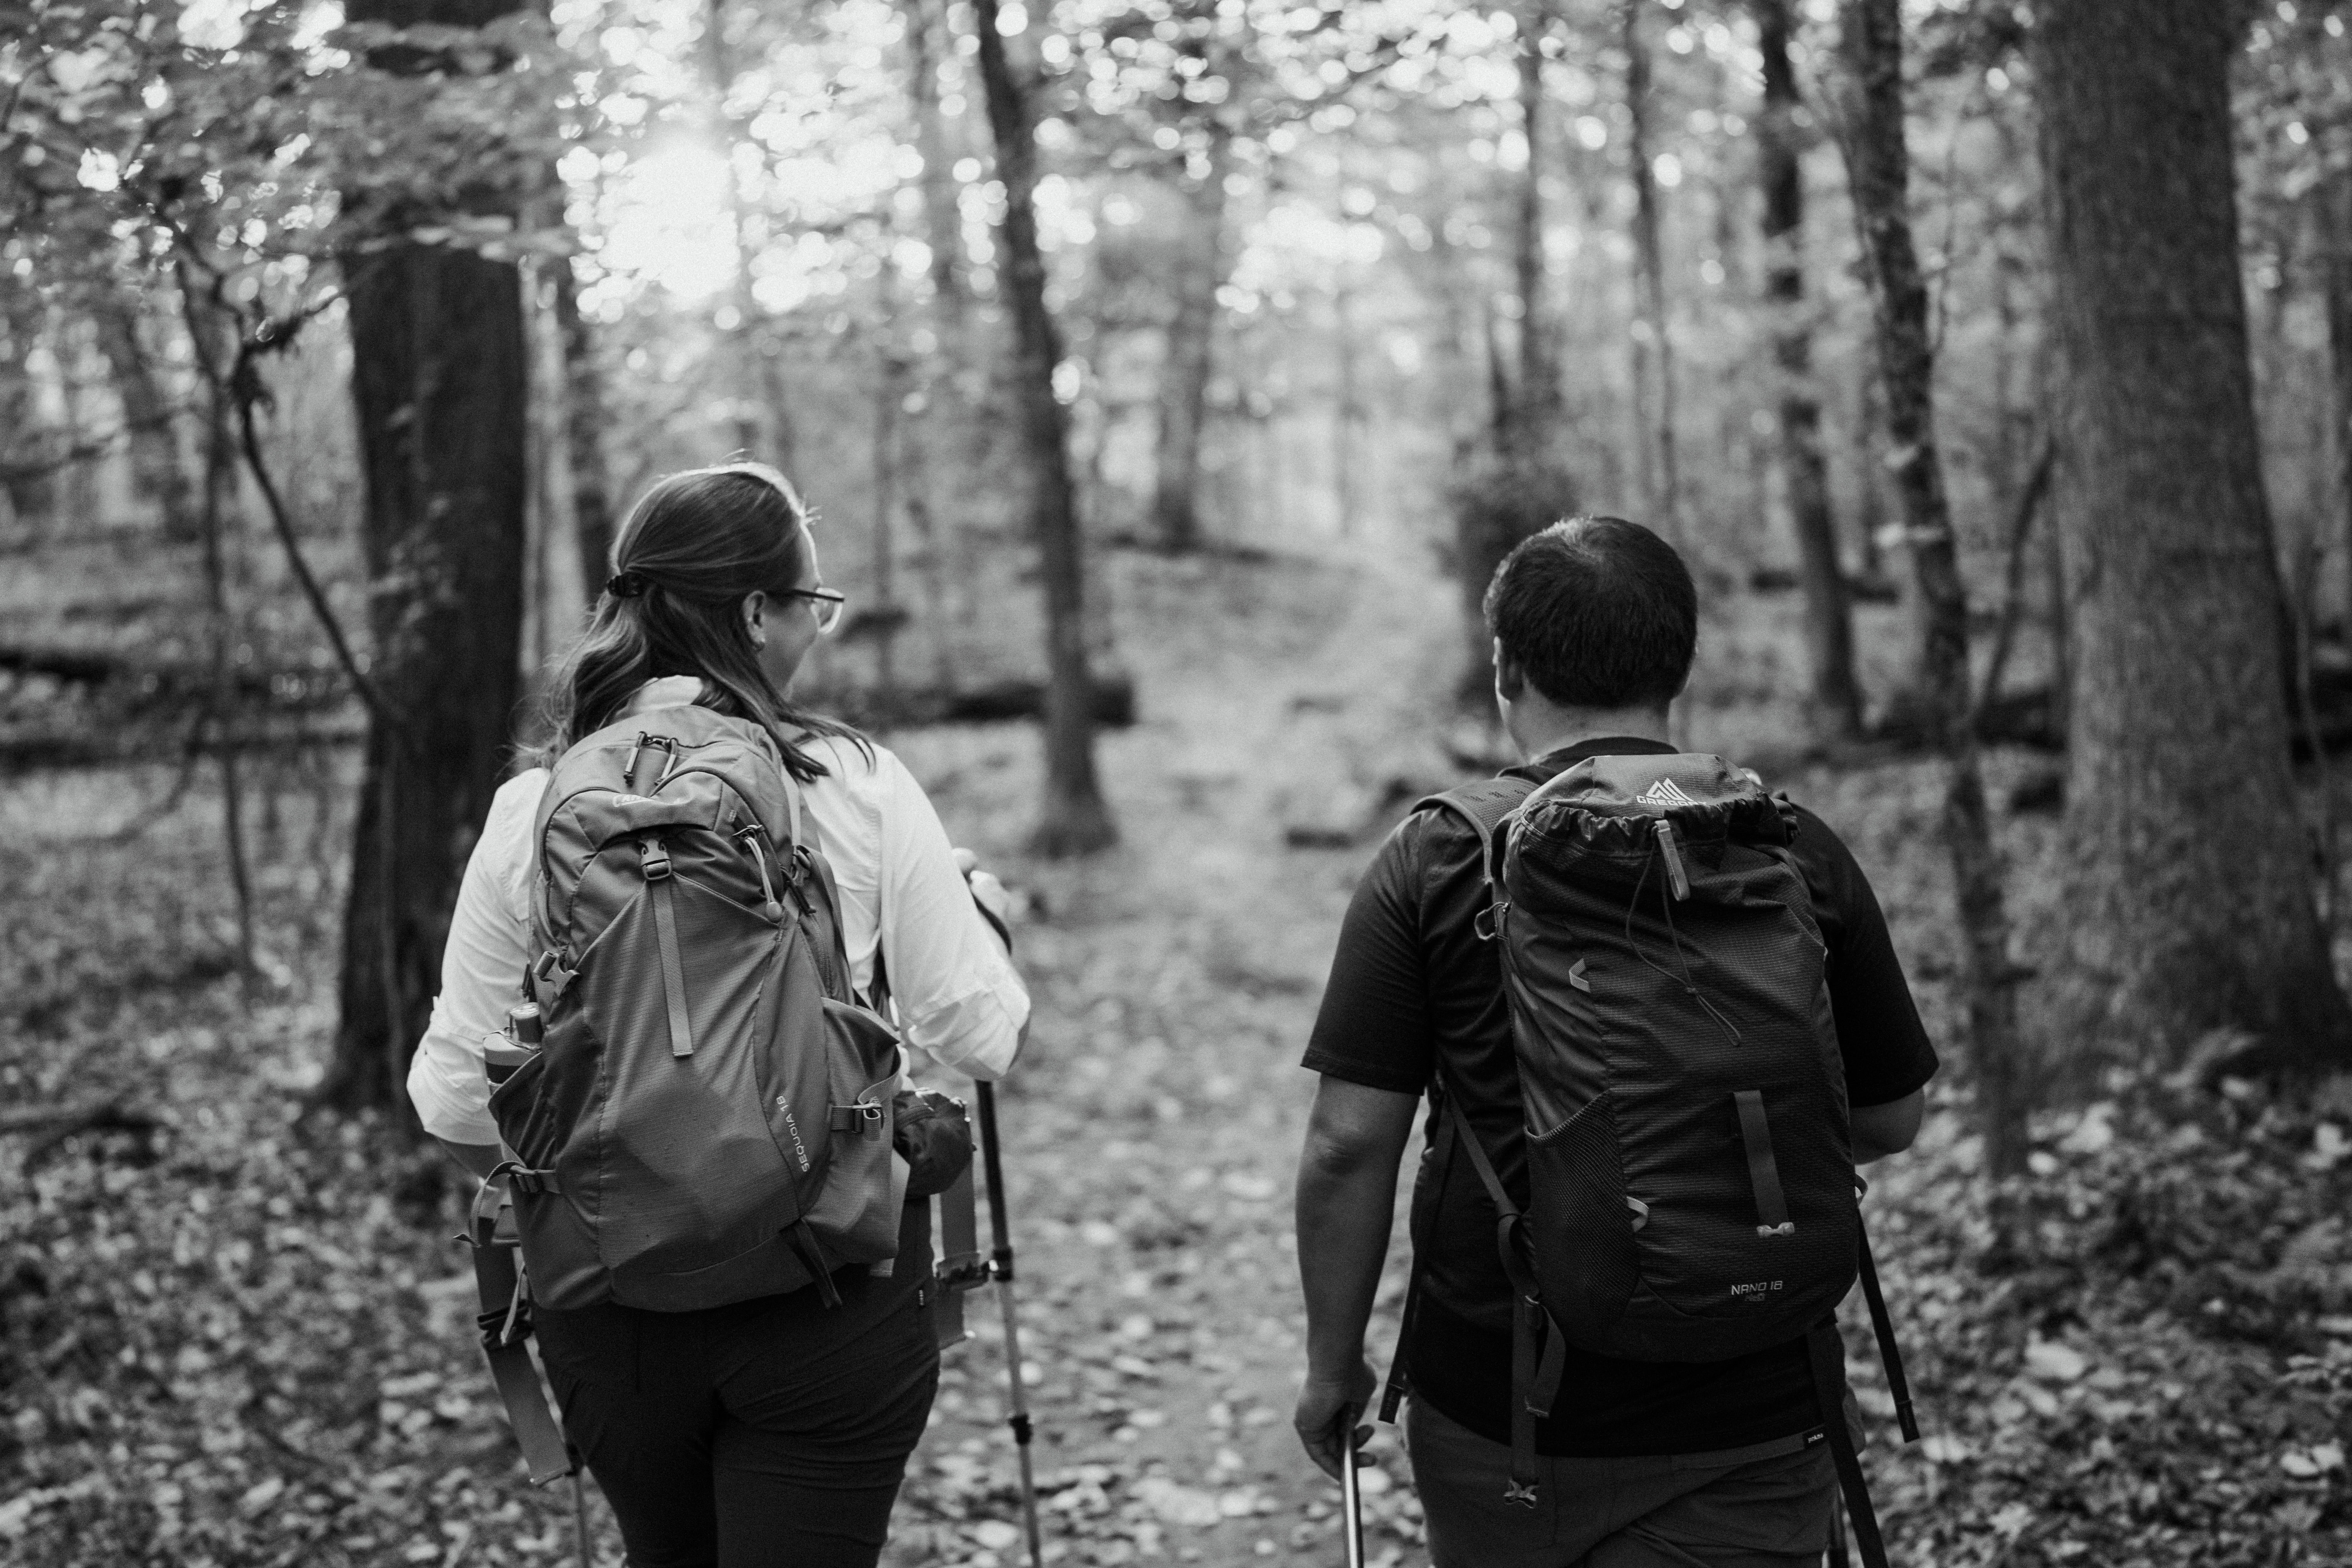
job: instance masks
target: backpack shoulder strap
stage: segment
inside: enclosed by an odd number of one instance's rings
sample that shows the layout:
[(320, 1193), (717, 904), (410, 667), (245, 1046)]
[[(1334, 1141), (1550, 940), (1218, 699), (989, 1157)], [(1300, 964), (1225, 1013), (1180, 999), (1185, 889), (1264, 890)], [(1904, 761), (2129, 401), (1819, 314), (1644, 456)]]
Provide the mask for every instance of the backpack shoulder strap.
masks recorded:
[(1483, 847), (1482, 863), (1490, 908), (1499, 897), (1501, 853), (1497, 829), (1537, 787), (1528, 781), (1506, 774), (1465, 784), (1420, 799), (1413, 811), (1436, 810), (1448, 813), (1469, 824)]

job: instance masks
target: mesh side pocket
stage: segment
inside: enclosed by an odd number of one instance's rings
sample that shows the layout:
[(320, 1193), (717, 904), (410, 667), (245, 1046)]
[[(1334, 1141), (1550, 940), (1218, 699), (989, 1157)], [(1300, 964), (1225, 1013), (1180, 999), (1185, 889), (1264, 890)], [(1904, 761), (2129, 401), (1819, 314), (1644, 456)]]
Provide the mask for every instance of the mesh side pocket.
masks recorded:
[(1538, 1279), (1551, 1313), (1572, 1341), (1589, 1342), (1605, 1337), (1624, 1312), (1640, 1282), (1634, 1210), (1629, 1205), (1619, 1159), (1615, 1112), (1612, 1095), (1604, 1090), (1557, 1130), (1528, 1140), (1529, 1210)]

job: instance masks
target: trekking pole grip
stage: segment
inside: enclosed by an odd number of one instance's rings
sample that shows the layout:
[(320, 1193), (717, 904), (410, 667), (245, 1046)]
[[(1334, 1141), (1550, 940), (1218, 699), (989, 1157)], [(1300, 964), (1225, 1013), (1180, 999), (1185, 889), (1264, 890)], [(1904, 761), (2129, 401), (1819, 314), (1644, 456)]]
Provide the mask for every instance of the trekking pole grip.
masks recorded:
[(1014, 1253), (1011, 1243), (995, 1109), (994, 1085), (987, 1080), (975, 1080), (976, 1106), (980, 1128), (984, 1179), (988, 1195), (992, 1245), (992, 1262), (996, 1278), (1010, 1282), (1014, 1277)]

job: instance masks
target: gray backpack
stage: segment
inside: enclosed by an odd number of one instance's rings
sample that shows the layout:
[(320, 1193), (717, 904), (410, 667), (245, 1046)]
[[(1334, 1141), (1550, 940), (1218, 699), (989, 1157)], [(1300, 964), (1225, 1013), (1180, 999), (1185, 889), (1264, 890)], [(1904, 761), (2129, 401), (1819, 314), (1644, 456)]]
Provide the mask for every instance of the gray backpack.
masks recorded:
[(568, 1310), (607, 1301), (665, 1311), (702, 1309), (814, 1287), (832, 1305), (836, 1269), (887, 1264), (895, 1255), (900, 1207), (892, 1173), (892, 1100), (902, 1061), (895, 1030), (853, 994), (838, 919), (839, 895), (796, 786), (762, 731), (700, 707), (680, 705), (635, 715), (583, 739), (558, 760), (537, 816), (530, 994), (539, 1008), (542, 1040), (492, 1091), (489, 1109), (516, 1163), (507, 1170), (531, 1297), (541, 1307)]

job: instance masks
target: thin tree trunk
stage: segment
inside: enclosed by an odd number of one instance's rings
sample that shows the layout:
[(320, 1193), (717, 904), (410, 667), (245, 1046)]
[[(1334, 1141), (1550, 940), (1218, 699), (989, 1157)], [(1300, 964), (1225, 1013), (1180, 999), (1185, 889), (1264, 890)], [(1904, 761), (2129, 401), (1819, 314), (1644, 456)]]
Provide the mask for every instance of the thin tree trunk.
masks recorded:
[(1766, 296), (1773, 319), (1780, 453), (1790, 514), (1798, 543), (1815, 724), (1832, 736), (1859, 735), (1863, 725), (1863, 694), (1855, 671), (1852, 610), (1840, 551), (1821, 430), (1822, 406), (1811, 367), (1812, 329), (1805, 281), (1801, 107), (1789, 50), (1791, 23), (1790, 0), (1755, 0), (1763, 69), (1763, 109), (1756, 128), (1766, 271)]
[(974, 407), (985, 397), (985, 377), (976, 364), (954, 141), (941, 106), (940, 63), (953, 49), (953, 37), (940, 0), (900, 0), (907, 43), (909, 91), (922, 169), (918, 184), (928, 245), (931, 295), (928, 312), (939, 346), (917, 379), (921, 404), (903, 443), (907, 514), (921, 552), (918, 560), (935, 684), (946, 691), (955, 684), (957, 632), (970, 618), (962, 590), (971, 579), (954, 497), (933, 495), (933, 475), (970, 472), (981, 467), (985, 445)]
[(554, 315), (559, 332), (563, 370), (563, 417), (572, 510), (572, 533), (581, 568), (584, 597), (593, 604), (613, 571), (611, 557), (614, 527), (604, 441), (607, 410), (604, 376), (594, 349), (593, 332), (580, 312), (576, 279), (567, 258), (552, 266)]
[[(234, 663), (236, 627), (229, 595), (226, 535), (236, 485), (236, 457), (229, 381), (224, 363), (221, 328), (196, 297), (185, 268), (179, 275), (185, 321), (205, 383), (204, 480), (197, 526), (207, 605), (210, 677), (209, 721), (216, 736), (234, 730), (237, 706)], [(237, 935), (236, 965), (241, 981), (250, 988), (257, 974), (253, 890), (244, 819), (243, 783), (237, 746), (225, 743), (216, 749), (221, 776), (224, 847), (236, 908)]]
[(2298, 1068), (2352, 1063), (2352, 1011), (2336, 980), (2314, 898), (2311, 849), (2290, 770), (2282, 600), (2253, 409), (2236, 205), (2229, 72), (2237, 47), (2235, 10), (2194, 0), (2052, 0), (2037, 7), (2036, 76), (2053, 250), (2053, 317), (2061, 349), (2059, 507), (2073, 575), (2074, 695), (2067, 798), (2069, 947), (2060, 978), (2061, 1017), (2099, 1041), (2168, 1066), (2213, 1030), (2242, 1032), (2261, 1043), (2243, 1061)]
[(1174, 553), (1198, 550), (1202, 541), (1199, 489), (1207, 398), (1218, 314), (1217, 294), (1227, 279), (1229, 264), (1225, 233), (1230, 134), (1222, 121), (1210, 117), (1206, 173), (1183, 194), (1189, 209), (1187, 244), (1177, 270), (1174, 310), (1166, 333), (1167, 346), (1160, 388), (1155, 489), (1151, 506), (1152, 531), (1162, 548)]
[(181, 541), (201, 538), (203, 525), (179, 443), (172, 396), (157, 372), (155, 362), (142, 339), (140, 306), (129, 290), (116, 290), (106, 297), (96, 312), (102, 348), (114, 373), (114, 382), (122, 407), (135, 493), (157, 505), (166, 538)]
[(29, 363), (46, 319), (38, 295), (12, 271), (0, 267), (0, 468), (8, 470), (0, 490), (4, 490), (16, 523), (29, 528), (47, 521), (55, 507), (55, 474), (38, 463), (48, 445)]
[(732, 154), (737, 145), (751, 144), (746, 127), (737, 122), (726, 105), (738, 74), (726, 37), (727, 0), (707, 0), (703, 35), (704, 58), (714, 100), (712, 109), (717, 142), (724, 152), (723, 200), (734, 257), (730, 305), (735, 320), (726, 331), (736, 371), (733, 429), (735, 447), (751, 458), (772, 464), (790, 475), (796, 462), (796, 443), (778, 357), (764, 341), (765, 312), (754, 292), (754, 265), (764, 234), (764, 220), (746, 196)]
[[(463, 868), (509, 754), (518, 684), (524, 540), (526, 362), (519, 269), (467, 252), (403, 242), (356, 258), (345, 268), (356, 419), (365, 491), (360, 542), (370, 586), (371, 678), (385, 705), (370, 723), (347, 908), (336, 1052), (317, 1099), (339, 1109), (397, 1103), (408, 1059), (429, 1018), (449, 916)], [(478, 26), (514, 8), (509, 0), (351, 0), (350, 21)]]
[(1045, 268), (1039, 247), (1033, 200), (1037, 177), (1034, 126), (1024, 86), (1014, 78), (999, 25), (999, 0), (974, 0), (978, 56), (993, 140), (997, 175), (1006, 193), (1000, 230), (1003, 286), (1016, 328), (1016, 386), (1034, 526), (1040, 552), (1047, 629), (1046, 784), (1043, 816), (1033, 840), (1039, 853), (1057, 857), (1091, 853), (1115, 843), (1118, 832), (1097, 780), (1093, 744), (1092, 686), (1086, 637), (1082, 544), (1070, 465), (1066, 411), (1054, 391), (1053, 375), (1063, 356), (1059, 332), (1045, 302)]
[[(1622, 37), (1627, 58), (1628, 153), (1635, 195), (1635, 236), (1642, 319), (1647, 328), (1647, 342), (1636, 337), (1637, 400), (1644, 383), (1651, 383), (1643, 450), (1654, 453), (1656, 488), (1654, 500), (1659, 523), (1669, 537), (1680, 537), (1680, 479), (1675, 429), (1676, 412), (1675, 366), (1669, 334), (1659, 202), (1649, 133), (1652, 62), (1642, 24), (1645, 0), (1623, 0)], [(1646, 374), (1642, 368), (1645, 361), (1653, 369)]]
[[(2347, 595), (2352, 595), (2352, 167), (2346, 168), (2326, 184), (2322, 212), (2326, 227), (2325, 303), (2330, 356), (2332, 397), (2331, 426), (2336, 466), (2337, 504), (2342, 508), (2347, 565)], [(2347, 622), (2352, 626), (2352, 597), (2347, 597)]]
[(1908, 217), (1908, 154), (1905, 131), (1900, 0), (1845, 0), (1842, 39), (1853, 102), (1846, 115), (1845, 157), (1872, 283), (1889, 432), (1901, 458), (1895, 469), (1923, 610), (1923, 684), (1938, 748), (1947, 761), (1943, 830), (1953, 870), (1964, 951), (1963, 975), (1987, 1169), (1998, 1180), (2024, 1170), (2028, 1103), (2008, 916), (1999, 856), (1993, 841), (1972, 720), (1967, 600), (1937, 445), (1928, 294), (1918, 266)]
[(1543, 43), (1552, 26), (1549, 0), (1538, 0), (1519, 8), (1517, 57), (1519, 123), (1526, 144), (1525, 167), (1517, 187), (1514, 245), (1514, 272), (1519, 313), (1516, 386), (1509, 390), (1501, 426), (1504, 456), (1527, 463), (1543, 464), (1556, 459), (1565, 417), (1558, 336), (1549, 303), (1542, 177), (1546, 118)]
[(933, 293), (933, 313), (944, 356), (956, 374), (969, 369), (970, 293), (963, 276), (961, 216), (950, 141), (941, 106), (939, 83), (940, 43), (947, 25), (937, 0), (900, 0), (908, 55), (909, 85), (922, 171), (919, 183), (929, 253), (929, 268)]
[[(886, 322), (878, 345), (872, 456), (875, 504), (870, 558), (876, 609), (880, 617), (877, 629), (877, 687), (886, 712), (896, 700), (898, 681), (894, 649), (902, 613), (897, 600), (895, 526), (899, 488), (899, 419), (908, 377), (907, 362), (888, 338), (889, 329)], [(889, 289), (889, 275), (886, 268), (882, 287)], [(886, 311), (891, 302), (885, 294)]]
[(1335, 511), (1339, 534), (1344, 539), (1356, 531), (1362, 490), (1358, 482), (1358, 433), (1364, 416), (1355, 331), (1353, 291), (1346, 262), (1339, 263), (1335, 270), (1332, 300), (1334, 321), (1337, 388), (1333, 438)]

